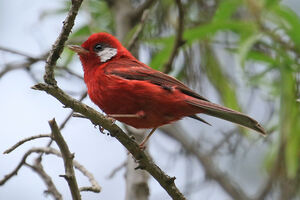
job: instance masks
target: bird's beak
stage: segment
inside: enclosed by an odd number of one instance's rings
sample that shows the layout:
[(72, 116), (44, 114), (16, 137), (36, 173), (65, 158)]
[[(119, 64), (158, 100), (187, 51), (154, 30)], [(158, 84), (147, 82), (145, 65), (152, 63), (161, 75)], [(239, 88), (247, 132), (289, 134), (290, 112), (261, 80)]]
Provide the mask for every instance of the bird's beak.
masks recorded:
[(90, 52), (86, 49), (80, 46), (76, 45), (67, 45), (69, 49), (79, 54), (86, 54)]

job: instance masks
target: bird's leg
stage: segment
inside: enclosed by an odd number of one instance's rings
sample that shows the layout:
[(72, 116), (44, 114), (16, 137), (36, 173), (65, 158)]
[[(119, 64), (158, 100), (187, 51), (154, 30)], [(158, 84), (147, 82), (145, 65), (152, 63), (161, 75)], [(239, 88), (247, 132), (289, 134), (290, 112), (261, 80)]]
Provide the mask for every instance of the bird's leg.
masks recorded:
[(109, 114), (106, 116), (113, 118), (137, 118), (140, 117), (136, 114)]
[(106, 116), (113, 118), (143, 118), (145, 115), (144, 111), (140, 111), (134, 114), (109, 114)]
[(150, 132), (145, 138), (139, 145), (140, 149), (144, 149), (145, 147), (146, 142), (148, 141), (151, 136), (155, 131), (157, 128), (156, 126), (155, 128), (153, 128)]

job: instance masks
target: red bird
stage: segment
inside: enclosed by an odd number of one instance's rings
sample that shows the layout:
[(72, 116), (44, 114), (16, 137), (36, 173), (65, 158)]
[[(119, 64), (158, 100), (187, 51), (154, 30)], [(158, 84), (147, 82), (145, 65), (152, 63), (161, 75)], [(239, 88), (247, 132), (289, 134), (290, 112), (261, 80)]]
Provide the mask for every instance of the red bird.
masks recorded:
[(194, 114), (202, 113), (223, 119), (249, 128), (255, 130), (261, 134), (266, 135), (265, 131), (259, 123), (250, 117), (246, 115), (228, 108), (212, 103), (205, 98), (194, 92), (181, 82), (170, 76), (159, 71), (153, 69), (138, 60), (113, 36), (107, 33), (93, 33), (81, 46), (73, 45), (69, 45), (70, 49), (78, 53), (84, 69), (84, 80), (87, 86), (89, 95), (92, 101), (102, 109), (109, 116), (136, 128), (154, 128), (141, 144), (142, 147), (157, 127), (173, 122), (187, 116), (194, 118), (206, 123), (203, 119), (199, 118)]

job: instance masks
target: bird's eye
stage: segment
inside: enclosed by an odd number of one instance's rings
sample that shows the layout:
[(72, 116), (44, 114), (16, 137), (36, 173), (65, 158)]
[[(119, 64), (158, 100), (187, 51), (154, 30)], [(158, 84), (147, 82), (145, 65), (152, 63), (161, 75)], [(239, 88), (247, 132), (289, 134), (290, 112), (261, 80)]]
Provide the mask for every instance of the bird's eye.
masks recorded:
[(94, 51), (98, 52), (103, 50), (104, 48), (102, 44), (96, 44), (94, 47)]

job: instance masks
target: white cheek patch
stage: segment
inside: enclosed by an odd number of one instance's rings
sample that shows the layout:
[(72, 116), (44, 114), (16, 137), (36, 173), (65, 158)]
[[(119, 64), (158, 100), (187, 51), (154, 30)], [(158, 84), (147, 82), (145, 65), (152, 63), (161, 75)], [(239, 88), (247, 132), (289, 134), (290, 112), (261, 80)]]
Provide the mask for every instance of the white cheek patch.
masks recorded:
[(96, 54), (100, 57), (101, 62), (105, 62), (109, 60), (114, 57), (117, 53), (117, 49), (113, 48), (105, 47), (107, 48), (105, 48), (101, 51)]

